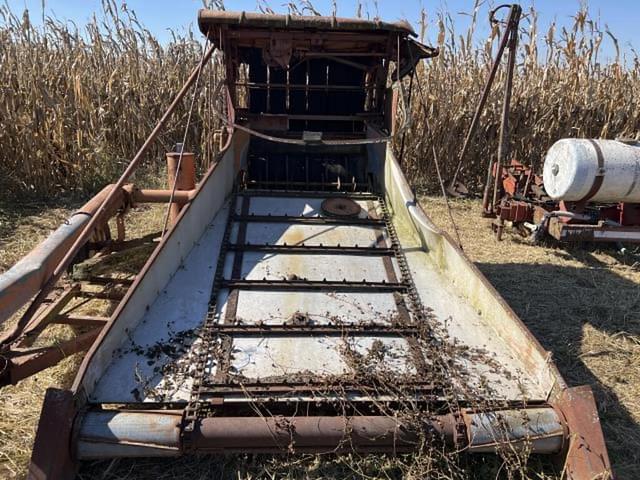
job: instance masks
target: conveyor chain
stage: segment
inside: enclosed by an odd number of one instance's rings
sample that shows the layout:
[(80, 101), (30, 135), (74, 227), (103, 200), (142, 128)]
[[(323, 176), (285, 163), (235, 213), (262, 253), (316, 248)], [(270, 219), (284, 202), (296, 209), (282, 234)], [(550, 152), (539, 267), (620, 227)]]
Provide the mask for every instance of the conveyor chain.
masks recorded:
[[(200, 335), (195, 361), (193, 385), (189, 404), (184, 417), (183, 442), (187, 451), (198, 418), (206, 413), (205, 406), (229, 392), (249, 392), (274, 394), (280, 392), (312, 391), (310, 384), (298, 385), (288, 382), (252, 385), (245, 383), (235, 387), (227, 372), (231, 356), (232, 338), (236, 336), (295, 335), (312, 336), (316, 335), (347, 336), (359, 335), (378, 336), (402, 336), (408, 340), (418, 372), (424, 370), (422, 355), (416, 342), (424, 325), (425, 313), (412, 279), (411, 273), (384, 200), (372, 194), (356, 192), (334, 195), (377, 202), (382, 212), (381, 218), (337, 218), (281, 215), (248, 215), (248, 196), (290, 196), (318, 198), (330, 196), (329, 192), (305, 192), (244, 190), (235, 194), (232, 199), (218, 258), (208, 311)], [(316, 325), (306, 318), (300, 323), (288, 323), (270, 324), (266, 323), (242, 324), (235, 317), (237, 294), (241, 290), (288, 291), (320, 291), (361, 293), (390, 292), (398, 296), (400, 318), (391, 323), (347, 324), (340, 322)], [(257, 279), (237, 278), (241, 269), (241, 254), (246, 251), (280, 254), (368, 255), (383, 258), (389, 279), (383, 281), (313, 280), (296, 277), (281, 279)], [(361, 246), (286, 244), (251, 244), (245, 240), (246, 225), (252, 222), (280, 222), (290, 224), (353, 225), (377, 227), (378, 243), (374, 246)], [(235, 300), (229, 295), (228, 302), (236, 302), (231, 307), (227, 304), (227, 314), (222, 322), (217, 313), (217, 299), (221, 289), (228, 289), (235, 294)], [(223, 278), (228, 252), (235, 252), (231, 278)], [(229, 242), (235, 221), (241, 226), (235, 243)], [(207, 375), (207, 370), (216, 365), (216, 376)], [(398, 279), (391, 258), (396, 260), (400, 275)], [(237, 213), (238, 198), (243, 200), (241, 214)]]

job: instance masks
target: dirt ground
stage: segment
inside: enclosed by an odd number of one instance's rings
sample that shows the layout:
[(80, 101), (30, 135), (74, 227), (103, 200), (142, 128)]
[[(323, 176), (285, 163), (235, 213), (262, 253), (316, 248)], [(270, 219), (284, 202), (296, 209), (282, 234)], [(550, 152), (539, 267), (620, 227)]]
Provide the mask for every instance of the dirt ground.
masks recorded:
[[(596, 395), (605, 435), (615, 471), (620, 479), (640, 479), (640, 299), (640, 257), (631, 252), (623, 256), (612, 249), (568, 248), (533, 246), (517, 235), (507, 234), (501, 244), (495, 241), (486, 221), (478, 216), (479, 205), (474, 201), (453, 201), (453, 214), (459, 229), (463, 248), (523, 320), (545, 348), (552, 352), (559, 369), (570, 385), (590, 384)], [(347, 459), (330, 458), (321, 462), (316, 457), (288, 460), (284, 463), (246, 456), (220, 458), (214, 463), (198, 458), (185, 462), (126, 461), (85, 465), (80, 474), (82, 479), (171, 478), (197, 479), (202, 478), (398, 478), (397, 465), (375, 461), (368, 463), (366, 470), (359, 470)], [(19, 384), (0, 391), (0, 479), (23, 478), (28, 460), (44, 392), (48, 386), (69, 387), (80, 359), (72, 356), (60, 364)], [(70, 208), (31, 206), (20, 211), (4, 209), (0, 206), (0, 271), (5, 270), (46, 236), (69, 215)], [(162, 215), (162, 209), (154, 208), (136, 212), (132, 217), (134, 235), (144, 235), (158, 228)], [(438, 225), (447, 230), (452, 229), (442, 198), (424, 196), (421, 201), (427, 212)]]

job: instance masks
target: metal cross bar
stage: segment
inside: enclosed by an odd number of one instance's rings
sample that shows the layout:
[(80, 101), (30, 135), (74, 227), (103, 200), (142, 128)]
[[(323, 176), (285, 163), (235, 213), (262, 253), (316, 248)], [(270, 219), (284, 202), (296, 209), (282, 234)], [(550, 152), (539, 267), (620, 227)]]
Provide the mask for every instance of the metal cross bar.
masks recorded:
[(355, 189), (359, 186), (366, 186), (366, 183), (362, 182), (358, 183), (348, 182), (322, 182), (286, 181), (273, 181), (251, 180), (247, 182), (251, 188), (255, 187), (259, 188), (266, 187), (294, 187), (299, 188), (299, 193), (305, 192), (305, 189), (310, 189), (313, 187), (329, 188), (336, 192), (340, 192), (335, 189), (342, 188), (341, 192), (347, 195), (351, 191), (343, 189), (351, 188)]
[(419, 327), (413, 326), (403, 326), (384, 324), (363, 323), (355, 324), (305, 324), (301, 325), (297, 324), (282, 324), (273, 325), (263, 324), (242, 325), (234, 324), (219, 324), (212, 327), (211, 332), (224, 335), (235, 336), (247, 335), (251, 336), (258, 335), (350, 335), (363, 334), (375, 336), (414, 336), (420, 333)]
[(391, 292), (398, 291), (403, 292), (407, 290), (408, 286), (403, 283), (388, 282), (350, 281), (330, 281), (324, 280), (320, 281), (304, 280), (265, 280), (227, 279), (222, 281), (222, 288), (236, 288), (248, 290), (302, 291), (326, 291), (359, 292), (363, 293), (370, 292)]
[(365, 218), (314, 217), (306, 216), (291, 216), (285, 215), (281, 216), (271, 215), (252, 215), (233, 215), (233, 221), (242, 222), (275, 223), (322, 225), (357, 225), (380, 226), (384, 226), (384, 221), (375, 219)]
[(307, 191), (303, 190), (273, 190), (253, 189), (241, 191), (237, 194), (242, 196), (265, 197), (283, 197), (287, 198), (291, 197), (304, 199), (305, 198), (326, 198), (333, 197), (348, 198), (354, 200), (377, 200), (377, 196), (373, 194), (365, 192), (350, 192), (328, 191), (315, 191), (311, 190)]
[(240, 250), (269, 253), (296, 254), (321, 254), (344, 255), (379, 255), (383, 256), (394, 255), (394, 251), (390, 248), (351, 246), (329, 245), (304, 245), (306, 244), (293, 245), (281, 244), (283, 245), (253, 244), (246, 243), (244, 244), (232, 244), (228, 246), (229, 250), (236, 251)]
[[(354, 384), (346, 382), (338, 382), (327, 379), (310, 380), (306, 382), (287, 381), (286, 383), (270, 381), (261, 382), (251, 381), (232, 383), (222, 383), (203, 381), (200, 393), (209, 394), (235, 393), (268, 394), (272, 395), (276, 394), (301, 393), (310, 393), (315, 394), (322, 393), (329, 394), (339, 392), (366, 393), (380, 395), (380, 386), (372, 385)], [(394, 384), (394, 391), (410, 390), (417, 393), (421, 392), (426, 393), (433, 392), (434, 386), (432, 382), (422, 381), (408, 381)]]

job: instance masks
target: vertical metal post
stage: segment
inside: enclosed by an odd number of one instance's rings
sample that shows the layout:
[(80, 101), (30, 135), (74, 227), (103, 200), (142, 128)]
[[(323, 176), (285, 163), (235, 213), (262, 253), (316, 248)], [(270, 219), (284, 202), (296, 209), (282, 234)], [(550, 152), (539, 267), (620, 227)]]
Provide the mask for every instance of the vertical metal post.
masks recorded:
[(484, 109), (502, 57), (510, 37), (507, 29), (500, 44), (482, 93), (481, 98), (477, 106), (470, 126), (461, 151), (459, 155), (459, 160), (451, 182), (449, 186), (449, 191), (454, 191), (456, 182), (471, 140), (475, 135), (480, 117)]
[[(172, 189), (175, 181), (175, 191), (186, 190), (193, 190), (195, 187), (195, 157), (193, 153), (182, 152), (182, 159), (180, 162), (180, 152), (171, 152), (166, 154), (167, 164), (167, 174), (168, 188)], [(185, 203), (174, 198), (174, 202), (170, 205), (169, 216), (169, 224), (173, 226), (180, 212)], [(178, 164), (180, 166), (178, 171)]]
[(498, 158), (495, 173), (492, 203), (490, 208), (493, 209), (497, 201), (499, 183), (501, 179), (502, 169), (506, 162), (510, 149), (508, 138), (509, 132), (509, 116), (513, 81), (519, 32), (518, 31), (519, 20), (521, 15), (521, 7), (518, 5), (513, 5), (509, 19), (508, 32), (510, 36), (509, 43), (509, 52), (504, 91), (503, 106), (500, 129), (500, 134), (498, 150)]
[[(518, 37), (518, 27), (522, 11), (518, 4), (511, 5), (504, 37), (503, 41), (508, 40), (509, 52), (507, 71), (504, 90), (503, 108), (501, 120), (498, 154), (497, 162), (489, 162), (483, 198), (483, 215), (488, 216), (494, 216), (494, 206), (497, 199), (497, 191), (498, 185), (501, 175), (501, 167), (508, 153), (508, 119), (510, 107), (513, 77), (514, 72)], [(493, 183), (493, 195), (490, 194)], [(496, 10), (493, 10), (492, 17), (494, 16)], [(496, 172), (494, 176), (494, 163)]]

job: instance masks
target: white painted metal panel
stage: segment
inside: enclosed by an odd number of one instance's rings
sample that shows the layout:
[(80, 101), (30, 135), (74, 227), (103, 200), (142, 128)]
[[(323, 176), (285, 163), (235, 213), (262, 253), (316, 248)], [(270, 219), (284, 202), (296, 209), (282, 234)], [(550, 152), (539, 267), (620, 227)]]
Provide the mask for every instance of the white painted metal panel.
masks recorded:
[(231, 146), (198, 187), (198, 192), (192, 202), (185, 207), (179, 216), (178, 221), (165, 237), (136, 279), (133, 285), (94, 344), (85, 357), (72, 388), (75, 391), (83, 390), (89, 397), (110, 364), (118, 348), (122, 347), (127, 340), (128, 333), (136, 329), (146, 312), (179, 269), (194, 246), (214, 217), (224, 205), (231, 190), (239, 166), (247, 147), (246, 136), (235, 135)]
[(319, 338), (297, 336), (295, 337), (271, 337), (267, 338), (255, 337), (236, 338), (233, 345), (234, 357), (232, 364), (232, 372), (251, 379), (262, 379), (307, 373), (319, 376), (340, 375), (350, 371), (339, 352), (340, 338), (333, 337)]
[[(343, 246), (351, 246), (355, 245), (369, 247), (375, 246), (378, 234), (377, 229), (370, 226), (352, 225), (298, 225), (254, 222), (247, 225), (246, 241), (255, 244), (261, 243), (296, 245), (302, 244), (316, 246), (320, 244), (334, 246), (339, 244)], [(235, 226), (231, 237), (235, 242), (237, 238), (237, 226)]]
[(332, 376), (353, 373), (343, 353), (347, 343), (352, 350), (366, 357), (372, 351), (383, 351), (384, 360), (381, 369), (399, 374), (414, 374), (415, 370), (411, 363), (409, 348), (405, 339), (399, 338), (354, 337), (348, 338), (322, 336), (316, 337), (294, 336), (296, 337), (245, 337), (234, 340), (233, 353), (232, 372), (246, 378), (263, 381), (270, 379), (290, 376), (293, 382), (295, 375), (310, 375), (319, 380), (324, 376)]
[[(170, 398), (174, 401), (188, 400), (192, 383), (192, 376), (186, 375), (191, 358), (191, 343), (197, 338), (188, 332), (200, 327), (207, 311), (216, 265), (228, 214), (228, 203), (213, 220), (178, 270), (147, 311), (136, 328), (127, 334), (127, 339), (116, 353), (90, 396), (91, 401), (108, 403), (146, 401), (155, 401), (161, 398)], [(172, 352), (171, 348), (180, 344), (184, 338), (188, 348), (181, 354)], [(157, 354), (156, 345), (166, 345), (168, 349)], [(174, 372), (179, 365), (182, 374), (167, 373), (162, 370)]]
[[(304, 192), (302, 192), (300, 197), (255, 196), (251, 196), (249, 214), (258, 215), (265, 215), (282, 216), (286, 215), (293, 216), (303, 216), (314, 217), (321, 216), (321, 205), (325, 198), (320, 198), (304, 197)], [(362, 209), (359, 215), (360, 219), (368, 216), (369, 205), (367, 200), (354, 200)], [(239, 204), (236, 211), (240, 213), (241, 206)]]
[[(544, 399), (548, 392), (540, 383), (540, 377), (532, 374), (524, 362), (503, 339), (495, 334), (495, 324), (476, 307), (473, 299), (445, 274), (437, 243), (425, 249), (411, 216), (399, 210), (396, 203), (394, 222), (422, 303), (434, 313), (436, 321), (448, 335), (448, 340), (467, 346), (474, 351), (486, 351), (489, 361), (479, 361), (471, 356), (457, 358), (456, 362), (471, 374), (467, 380), (473, 384), (489, 382), (498, 397), (509, 399)], [(324, 375), (352, 374), (344, 354), (346, 342), (355, 351), (365, 356), (382, 346), (384, 358), (379, 361), (380, 367), (398, 374), (415, 374), (414, 361), (407, 341), (400, 337), (279, 335), (235, 337), (232, 345), (231, 374), (263, 381), (270, 378), (304, 374), (320, 379)], [(226, 223), (226, 212), (222, 210), (145, 315), (137, 328), (128, 333), (134, 342), (147, 347), (166, 342), (174, 330), (198, 328), (207, 310), (218, 250)], [(280, 324), (301, 314), (315, 324), (368, 322), (390, 323), (399, 312), (392, 293), (285, 292), (252, 290), (239, 292), (235, 320), (243, 324), (259, 323)], [(92, 400), (106, 402), (155, 401), (159, 393), (164, 401), (188, 401), (191, 387), (190, 370), (198, 343), (196, 339), (190, 351), (186, 351), (177, 359), (160, 357), (159, 365), (147, 362), (144, 354), (133, 350), (114, 359), (91, 396)], [(390, 281), (381, 256), (318, 255), (278, 254), (244, 251), (240, 276), (252, 280), (270, 279), (280, 280), (294, 276), (311, 280)], [(311, 225), (249, 222), (244, 240), (251, 243), (362, 246), (375, 246), (380, 229), (358, 225)], [(251, 197), (249, 212), (258, 215), (318, 215), (322, 198)], [(222, 288), (217, 298), (218, 321), (224, 322), (229, 291)], [(225, 279), (231, 277), (235, 252), (228, 252), (224, 272)], [(422, 234), (438, 235), (437, 229), (428, 223), (420, 224)], [(212, 379), (216, 372), (216, 364), (209, 364), (206, 372)], [(230, 242), (238, 242), (236, 226)], [(402, 201), (402, 208), (412, 208), (409, 201)], [(393, 258), (392, 263), (399, 278), (398, 266)], [(240, 395), (233, 401), (243, 401)]]
[(389, 281), (383, 263), (382, 257), (341, 255), (306, 255), (284, 254), (266, 254), (255, 252), (244, 252), (241, 277), (251, 280), (260, 280), (264, 278), (271, 280), (280, 280), (289, 278), (293, 275), (303, 279), (316, 280), (340, 281), (344, 279), (348, 281), (360, 281), (365, 280), (378, 282)]
[(262, 321), (268, 324), (279, 324), (291, 319), (294, 314), (305, 313), (310, 320), (317, 324), (325, 324), (338, 321), (345, 323), (369, 322), (373, 319), (380, 323), (390, 323), (397, 311), (395, 300), (392, 293), (366, 293), (306, 292), (275, 292), (243, 291), (239, 293), (237, 312), (237, 318), (248, 324)]

